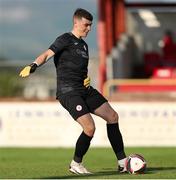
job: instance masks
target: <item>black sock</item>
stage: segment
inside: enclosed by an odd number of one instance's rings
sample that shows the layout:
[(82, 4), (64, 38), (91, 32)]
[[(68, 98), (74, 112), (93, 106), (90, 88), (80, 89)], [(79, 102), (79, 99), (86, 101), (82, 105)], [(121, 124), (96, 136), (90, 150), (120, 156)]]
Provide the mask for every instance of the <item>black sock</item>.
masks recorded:
[(93, 138), (87, 135), (83, 132), (82, 132), (77, 141), (75, 150), (74, 159), (73, 157), (74, 161), (75, 161), (79, 163), (83, 161), (82, 160), (83, 157), (86, 153), (90, 145), (90, 143), (91, 139)]
[(107, 124), (107, 134), (112, 147), (118, 160), (120, 160), (126, 157), (124, 150), (124, 146), (122, 136), (120, 132), (118, 123), (113, 123), (115, 124)]

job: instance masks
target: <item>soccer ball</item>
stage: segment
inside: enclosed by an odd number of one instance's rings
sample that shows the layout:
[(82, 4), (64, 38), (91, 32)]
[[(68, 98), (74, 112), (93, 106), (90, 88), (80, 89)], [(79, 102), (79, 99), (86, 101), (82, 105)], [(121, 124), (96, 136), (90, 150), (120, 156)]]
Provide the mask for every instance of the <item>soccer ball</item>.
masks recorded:
[(141, 155), (137, 154), (132, 154), (127, 158), (126, 162), (126, 166), (127, 172), (129, 172), (131, 174), (139, 174), (144, 173), (145, 169), (146, 171), (146, 166), (147, 164), (145, 160)]

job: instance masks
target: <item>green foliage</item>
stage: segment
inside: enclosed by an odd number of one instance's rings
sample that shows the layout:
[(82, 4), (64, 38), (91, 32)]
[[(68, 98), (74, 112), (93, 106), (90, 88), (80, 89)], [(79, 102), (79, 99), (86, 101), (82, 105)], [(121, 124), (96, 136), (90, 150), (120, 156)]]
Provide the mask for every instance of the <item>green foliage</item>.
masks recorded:
[(4, 70), (0, 69), (0, 97), (13, 97), (21, 95), (23, 88), (23, 86), (21, 82), (17, 72), (14, 70), (10, 68)]
[(147, 169), (146, 173), (138, 175), (122, 174), (117, 173), (117, 161), (113, 152), (111, 148), (90, 148), (85, 157), (84, 165), (94, 174), (85, 176), (71, 174), (68, 170), (69, 164), (72, 158), (74, 152), (74, 148), (0, 148), (0, 178), (13, 179), (31, 179), (35, 178), (40, 179), (175, 179), (176, 175), (176, 147), (153, 147), (149, 148), (127, 148), (126, 151), (127, 154), (135, 153), (142, 154), (145, 158), (147, 162)]

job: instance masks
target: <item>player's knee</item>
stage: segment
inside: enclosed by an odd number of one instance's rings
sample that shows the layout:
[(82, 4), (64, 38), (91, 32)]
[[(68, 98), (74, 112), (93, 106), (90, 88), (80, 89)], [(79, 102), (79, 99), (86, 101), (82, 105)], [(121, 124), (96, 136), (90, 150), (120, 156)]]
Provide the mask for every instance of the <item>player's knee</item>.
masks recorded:
[(89, 125), (91, 126), (87, 126), (85, 130), (84, 128), (84, 132), (89, 136), (92, 137), (94, 135), (95, 131), (95, 129), (96, 129), (94, 125)]
[(108, 123), (118, 123), (119, 119), (118, 113), (114, 111), (111, 115), (110, 122)]

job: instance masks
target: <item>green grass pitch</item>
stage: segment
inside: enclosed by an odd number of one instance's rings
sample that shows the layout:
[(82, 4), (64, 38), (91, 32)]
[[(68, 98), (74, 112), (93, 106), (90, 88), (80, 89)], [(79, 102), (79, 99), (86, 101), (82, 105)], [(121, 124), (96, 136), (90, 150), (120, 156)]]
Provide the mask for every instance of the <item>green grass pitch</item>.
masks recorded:
[(145, 174), (136, 175), (124, 174), (119, 174), (116, 169), (117, 163), (115, 159), (115, 156), (110, 148), (95, 148), (91, 147), (86, 155), (84, 161), (84, 163), (88, 170), (90, 170), (94, 174), (85, 176), (71, 174), (68, 170), (68, 167), (71, 160), (74, 151), (73, 148), (0, 148), (0, 179), (15, 179), (26, 179), (30, 178), (31, 179), (35, 178), (40, 179), (83, 179), (81, 178), (88, 179), (176, 179), (176, 147), (164, 148), (160, 147), (156, 148), (127, 148), (126, 151), (127, 154), (136, 153), (142, 154), (145, 158), (147, 162), (147, 170)]

